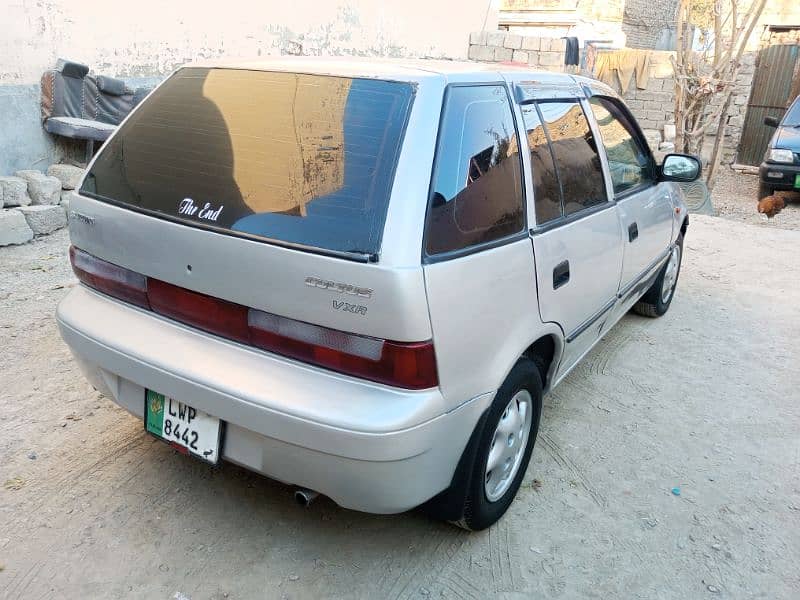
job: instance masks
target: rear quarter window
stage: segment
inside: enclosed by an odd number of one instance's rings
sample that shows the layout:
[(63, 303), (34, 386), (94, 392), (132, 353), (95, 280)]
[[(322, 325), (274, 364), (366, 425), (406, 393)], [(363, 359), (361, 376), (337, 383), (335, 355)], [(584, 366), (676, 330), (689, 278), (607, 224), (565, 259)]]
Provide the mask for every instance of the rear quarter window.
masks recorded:
[(183, 68), (157, 89), (102, 149), (80, 190), (97, 198), (195, 226), (233, 234), (341, 252), (378, 254), (396, 164), (414, 94), (411, 83), (290, 73), (228, 69)]
[(461, 250), (500, 239), (522, 231), (524, 227), (524, 206), (517, 135), (506, 88), (502, 85), (452, 86), (446, 93), (440, 126), (429, 204), (426, 221), (425, 248), (428, 256)]

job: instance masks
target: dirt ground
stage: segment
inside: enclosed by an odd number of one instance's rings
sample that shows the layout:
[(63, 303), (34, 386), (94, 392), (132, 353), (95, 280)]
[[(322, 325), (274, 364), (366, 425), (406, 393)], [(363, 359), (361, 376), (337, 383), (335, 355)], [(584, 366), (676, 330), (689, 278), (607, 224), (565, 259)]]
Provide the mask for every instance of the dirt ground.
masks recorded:
[(768, 219), (757, 212), (758, 176), (739, 173), (729, 169), (722, 169), (720, 173), (712, 194), (712, 200), (718, 216), (754, 224), (765, 227), (800, 230), (800, 193), (786, 192), (779, 192), (786, 204), (785, 208), (772, 219)]
[(797, 598), (800, 582), (800, 323), (799, 231), (693, 215), (679, 288), (670, 313), (657, 321), (628, 315), (546, 401), (540, 434), (523, 488), (505, 518), (489, 531), (472, 534), (417, 514), (375, 516), (342, 510), (323, 497), (306, 510), (294, 504), (290, 488), (229, 465), (215, 469), (181, 455), (145, 434), (140, 421), (91, 390), (59, 337), (53, 317), (56, 304), (74, 283), (67, 263), (65, 231), (20, 247), (0, 249), (0, 598), (145, 598), (149, 599), (296, 598)]

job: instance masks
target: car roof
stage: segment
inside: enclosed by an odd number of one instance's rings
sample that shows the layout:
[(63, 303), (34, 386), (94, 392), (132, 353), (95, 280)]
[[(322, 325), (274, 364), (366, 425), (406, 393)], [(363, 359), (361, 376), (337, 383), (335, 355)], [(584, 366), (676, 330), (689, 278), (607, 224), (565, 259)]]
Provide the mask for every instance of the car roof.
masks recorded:
[(464, 76), (475, 75), (476, 80), (496, 79), (498, 75), (512, 79), (518, 79), (523, 75), (527, 77), (543, 76), (549, 81), (574, 82), (572, 75), (533, 70), (521, 63), (485, 63), (436, 59), (410, 59), (346, 57), (309, 57), (283, 56), (254, 60), (225, 59), (192, 63), (184, 66), (189, 67), (223, 68), (249, 70), (293, 72), (334, 76), (391, 79), (412, 81), (435, 77), (445, 77), (456, 76), (462, 80)]

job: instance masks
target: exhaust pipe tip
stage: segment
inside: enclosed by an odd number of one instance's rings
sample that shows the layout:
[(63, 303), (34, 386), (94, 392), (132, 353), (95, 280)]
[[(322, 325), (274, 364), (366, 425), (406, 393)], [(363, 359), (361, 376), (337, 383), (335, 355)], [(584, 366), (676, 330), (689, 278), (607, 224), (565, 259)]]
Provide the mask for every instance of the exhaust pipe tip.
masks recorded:
[(300, 489), (295, 490), (294, 495), (295, 501), (301, 506), (307, 509), (310, 505), (319, 494), (315, 491), (303, 488), (298, 488)]

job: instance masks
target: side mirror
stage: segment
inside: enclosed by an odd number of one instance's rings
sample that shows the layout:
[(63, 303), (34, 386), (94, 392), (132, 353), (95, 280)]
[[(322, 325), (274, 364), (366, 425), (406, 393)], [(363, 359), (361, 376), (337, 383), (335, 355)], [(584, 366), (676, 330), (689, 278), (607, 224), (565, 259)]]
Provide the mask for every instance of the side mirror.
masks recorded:
[(764, 118), (764, 125), (771, 127), (776, 128), (779, 126), (780, 122), (778, 118), (772, 116), (768, 116)]
[(661, 170), (662, 180), (666, 181), (689, 182), (697, 180), (700, 176), (702, 172), (702, 165), (699, 159), (695, 156), (680, 154), (668, 154), (664, 159)]

